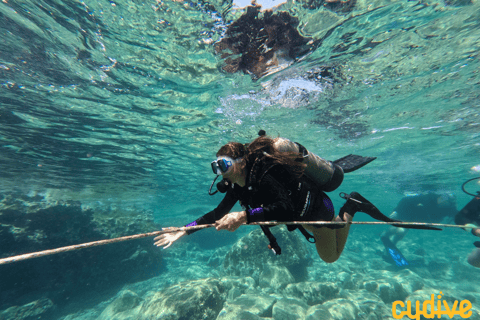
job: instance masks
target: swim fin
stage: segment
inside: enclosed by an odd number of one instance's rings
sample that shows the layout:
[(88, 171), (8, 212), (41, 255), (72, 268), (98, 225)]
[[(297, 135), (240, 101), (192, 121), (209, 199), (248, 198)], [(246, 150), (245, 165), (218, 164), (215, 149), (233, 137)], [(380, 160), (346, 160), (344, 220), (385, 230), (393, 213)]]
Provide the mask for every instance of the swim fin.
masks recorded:
[(356, 170), (364, 166), (372, 161), (376, 159), (376, 157), (364, 157), (357, 155), (355, 155), (351, 154), (336, 160), (332, 162), (339, 166), (343, 169), (344, 173), (348, 173)]
[(473, 243), (475, 247), (480, 248), (480, 241), (476, 241)]
[(386, 238), (381, 238), (382, 241), (387, 251), (389, 257), (397, 266), (402, 267), (409, 266), (410, 262), (406, 259), (398, 248), (392, 243), (390, 239)]
[[(373, 219), (385, 222), (391, 222), (392, 226), (410, 229), (437, 230), (441, 231), (442, 229), (430, 226), (420, 225), (416, 225), (415, 223), (407, 224), (400, 220), (392, 219), (386, 216), (375, 206), (369, 201), (362, 196), (358, 192), (354, 192), (347, 194), (341, 191), (340, 196), (341, 197), (348, 201), (345, 204), (340, 210), (341, 213), (346, 212), (353, 216), (357, 212), (362, 212), (367, 214), (373, 218)], [(403, 224), (396, 224), (393, 222), (398, 222)]]

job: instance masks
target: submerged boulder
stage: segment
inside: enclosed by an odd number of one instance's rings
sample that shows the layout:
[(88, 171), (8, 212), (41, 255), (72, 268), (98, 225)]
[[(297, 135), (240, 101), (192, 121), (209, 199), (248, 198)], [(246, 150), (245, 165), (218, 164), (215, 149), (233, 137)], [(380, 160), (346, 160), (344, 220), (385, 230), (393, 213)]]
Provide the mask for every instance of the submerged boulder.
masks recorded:
[[(2, 266), (0, 277), (1, 288), (0, 293), (0, 309), (6, 309), (14, 305), (21, 305), (36, 299), (47, 298), (54, 302), (56, 306), (62, 306), (73, 301), (75, 297), (82, 297), (83, 304), (95, 303), (95, 299), (130, 282), (142, 280), (159, 274), (162, 270), (162, 252), (152, 245), (152, 240), (145, 238), (135, 240), (88, 248), (18, 262)], [(86, 208), (78, 201), (56, 201), (48, 202), (41, 196), (32, 197), (11, 195), (4, 197), (0, 204), (0, 258), (106, 239), (138, 232), (152, 231), (159, 228), (154, 224), (152, 214), (145, 211), (109, 208)]]
[(381, 298), (384, 303), (391, 303), (398, 300), (404, 300), (409, 295), (418, 290), (422, 289), (424, 286), (424, 280), (419, 276), (410, 270), (403, 270), (391, 278), (371, 276), (369, 280), (363, 282), (363, 284), (358, 287), (363, 288)]
[(306, 279), (307, 275), (307, 267), (311, 261), (310, 253), (307, 246), (308, 242), (296, 232), (290, 232), (283, 226), (272, 228), (272, 232), (276, 238), (282, 250), (281, 255), (274, 255), (272, 251), (268, 249), (268, 240), (260, 229), (256, 229), (245, 236), (235, 243), (225, 257), (223, 264), (224, 271), (227, 275), (240, 276), (250, 276), (258, 282), (263, 271), (268, 272), (270, 266), (278, 266), (285, 267), (290, 273), (296, 281), (301, 281)]
[(334, 299), (326, 302), (321, 306), (325, 306), (334, 319), (341, 320), (353, 320), (358, 319), (357, 316), (360, 310), (356, 304), (350, 300), (344, 299), (338, 298), (340, 299)]
[(226, 287), (224, 283), (218, 279), (209, 278), (201, 280), (191, 281), (180, 283), (153, 294), (154, 295), (146, 299), (135, 319), (159, 319), (168, 320), (215, 319), (222, 308), (226, 297)]
[(49, 317), (54, 309), (54, 305), (52, 301), (48, 299), (44, 298), (39, 300), (31, 302), (22, 306), (14, 306), (7, 309), (0, 313), (0, 320), (29, 320), (45, 318)]
[(96, 320), (117, 320), (132, 319), (136, 318), (143, 301), (137, 294), (129, 290), (124, 290), (119, 293), (115, 299), (101, 314)]
[(338, 297), (340, 289), (336, 284), (327, 282), (301, 282), (287, 285), (284, 292), (287, 296), (296, 298), (301, 299), (311, 306), (323, 303), (324, 302)]
[(260, 319), (260, 317), (271, 317), (272, 313), (273, 306), (277, 299), (267, 295), (247, 294), (243, 294), (232, 301), (226, 302), (223, 308), (218, 315), (217, 320), (252, 319)]
[(295, 279), (287, 268), (283, 266), (267, 265), (264, 269), (260, 275), (259, 283), (260, 287), (265, 288), (271, 288), (275, 291), (284, 287), (288, 284), (295, 282)]
[(272, 314), (273, 319), (278, 320), (302, 320), (305, 318), (306, 312), (309, 307), (303, 300), (290, 298), (283, 298), (276, 302), (273, 307)]

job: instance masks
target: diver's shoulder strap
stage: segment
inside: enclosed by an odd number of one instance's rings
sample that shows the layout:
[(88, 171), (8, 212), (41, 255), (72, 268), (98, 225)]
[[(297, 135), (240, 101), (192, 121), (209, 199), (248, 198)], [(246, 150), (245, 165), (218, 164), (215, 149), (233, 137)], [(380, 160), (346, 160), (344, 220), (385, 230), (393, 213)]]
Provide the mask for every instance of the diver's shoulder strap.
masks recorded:
[(281, 167), (281, 165), (280, 164), (271, 162), (264, 165), (263, 166), (259, 164), (255, 163), (250, 172), (248, 182), (248, 190), (253, 191), (259, 186), (261, 182), (264, 177), (272, 168), (277, 167)]

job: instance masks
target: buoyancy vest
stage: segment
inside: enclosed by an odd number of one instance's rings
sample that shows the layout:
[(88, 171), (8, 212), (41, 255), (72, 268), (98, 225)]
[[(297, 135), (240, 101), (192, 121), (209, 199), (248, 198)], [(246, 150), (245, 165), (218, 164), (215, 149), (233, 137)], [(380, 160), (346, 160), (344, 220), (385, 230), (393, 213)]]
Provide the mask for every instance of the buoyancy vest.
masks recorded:
[[(267, 159), (267, 156), (256, 160), (251, 168), (247, 177), (246, 193), (241, 203), (245, 210), (249, 209), (248, 203), (253, 204), (249, 200), (253, 199), (248, 195), (252, 195), (258, 192), (263, 177), (268, 173), (274, 176), (281, 176), (282, 184), (288, 192), (294, 203), (294, 212), (291, 219), (296, 219), (301, 215), (302, 209), (305, 210), (305, 201), (310, 195), (310, 191), (318, 187), (305, 175), (297, 177), (283, 166)], [(268, 226), (261, 226), (262, 230), (270, 241), (270, 247), (276, 255), (281, 254), (281, 249)], [(311, 235), (300, 225), (287, 225), (288, 232), (298, 228), (309, 242), (314, 243), (316, 239)]]
[[(278, 177), (283, 186), (287, 191), (290, 197), (293, 201), (295, 210), (292, 219), (296, 219), (299, 218), (301, 213), (305, 206), (305, 200), (310, 192), (314, 189), (318, 188), (315, 183), (313, 183), (309, 177), (305, 175), (298, 177), (282, 165), (269, 160), (267, 157), (256, 160), (249, 172), (248, 176), (246, 180), (247, 184), (246, 186), (247, 192), (246, 196), (256, 194), (259, 190), (260, 185), (264, 176), (268, 173), (275, 177)], [(253, 205), (260, 205), (260, 203), (249, 201), (248, 202)], [(253, 197), (249, 197), (250, 201)]]

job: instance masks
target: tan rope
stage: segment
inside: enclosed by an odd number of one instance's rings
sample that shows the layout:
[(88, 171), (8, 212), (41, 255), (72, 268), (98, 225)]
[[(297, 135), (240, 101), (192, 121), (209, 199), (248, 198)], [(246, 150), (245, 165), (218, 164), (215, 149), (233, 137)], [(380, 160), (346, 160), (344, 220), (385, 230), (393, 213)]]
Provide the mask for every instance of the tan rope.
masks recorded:
[[(215, 227), (215, 224), (206, 224), (187, 227), (173, 227), (158, 231), (115, 238), (68, 246), (25, 254), (0, 259), (0, 265), (3, 265), (30, 259), (40, 257), (51, 255), (64, 252), (73, 251), (91, 247), (126, 241), (155, 236), (167, 233), (171, 233), (181, 231), (189, 231)], [(477, 226), (469, 225), (455, 225), (449, 224), (427, 223), (399, 222), (343, 222), (321, 221), (296, 221), (290, 222), (269, 221), (265, 222), (261, 222), (251, 223), (247, 225), (263, 225), (267, 226), (286, 225), (301, 225), (305, 224), (314, 225), (328, 225), (333, 224), (337, 225), (342, 224), (371, 225), (392, 225), (399, 226), (403, 225), (408, 226), (426, 226), (437, 227), (456, 228), (471, 229), (478, 228)]]

